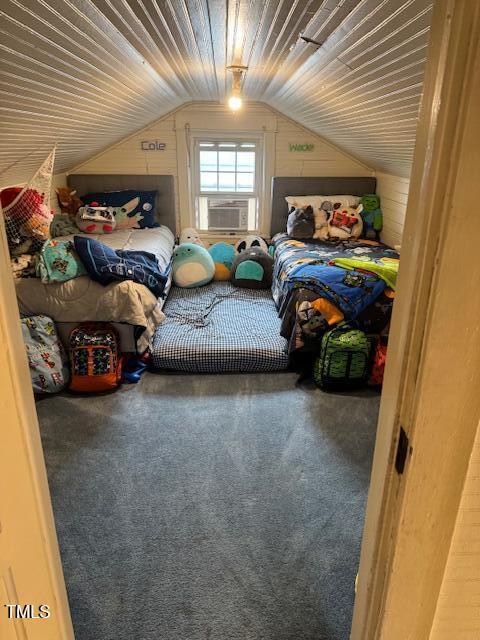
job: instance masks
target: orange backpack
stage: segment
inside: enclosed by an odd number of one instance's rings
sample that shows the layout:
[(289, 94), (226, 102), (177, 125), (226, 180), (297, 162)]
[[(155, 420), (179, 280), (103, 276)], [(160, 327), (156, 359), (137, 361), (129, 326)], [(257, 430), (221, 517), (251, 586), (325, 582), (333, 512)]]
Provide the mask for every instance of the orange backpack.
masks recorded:
[(69, 349), (71, 368), (71, 375), (70, 390), (85, 393), (96, 393), (116, 389), (120, 384), (121, 379), (122, 359), (119, 348), (119, 339), (117, 331), (110, 323), (95, 323), (82, 323), (70, 332)]

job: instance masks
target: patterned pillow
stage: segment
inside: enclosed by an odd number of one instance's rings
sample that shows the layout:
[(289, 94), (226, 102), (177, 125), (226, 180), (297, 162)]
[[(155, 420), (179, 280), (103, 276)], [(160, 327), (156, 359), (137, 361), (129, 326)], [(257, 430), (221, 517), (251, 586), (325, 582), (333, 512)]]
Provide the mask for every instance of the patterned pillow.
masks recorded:
[(133, 228), (144, 228), (159, 227), (156, 221), (155, 200), (157, 191), (146, 191), (125, 190), (121, 191), (116, 191), (92, 193), (83, 196), (81, 199), (85, 205), (94, 206), (104, 206), (113, 208), (116, 221), (116, 229)]

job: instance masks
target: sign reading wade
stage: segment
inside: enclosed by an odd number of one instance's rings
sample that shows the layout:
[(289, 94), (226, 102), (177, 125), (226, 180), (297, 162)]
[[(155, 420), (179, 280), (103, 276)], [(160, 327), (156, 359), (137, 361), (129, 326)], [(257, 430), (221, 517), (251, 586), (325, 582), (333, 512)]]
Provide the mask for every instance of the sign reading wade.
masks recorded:
[(143, 140), (145, 141), (141, 141), (141, 150), (146, 151), (164, 151), (166, 148), (166, 143), (161, 142), (157, 140)]
[(308, 143), (290, 143), (289, 145), (289, 149), (290, 151), (299, 152), (310, 152), (314, 150), (314, 144)]

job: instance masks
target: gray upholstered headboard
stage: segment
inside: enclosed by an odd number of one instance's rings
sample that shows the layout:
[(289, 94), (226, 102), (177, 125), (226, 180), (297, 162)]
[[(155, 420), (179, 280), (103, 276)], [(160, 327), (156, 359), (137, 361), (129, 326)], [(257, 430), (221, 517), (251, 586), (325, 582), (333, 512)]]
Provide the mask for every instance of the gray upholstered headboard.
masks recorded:
[(174, 184), (174, 177), (170, 175), (137, 175), (97, 174), (71, 174), (67, 176), (67, 185), (76, 190), (79, 197), (90, 193), (121, 190), (157, 190), (156, 209), (158, 223), (169, 227), (174, 234), (176, 233), (175, 199)]
[(341, 195), (346, 194), (359, 196), (369, 193), (375, 193), (376, 187), (376, 178), (372, 177), (273, 177), (272, 182), (272, 205), (271, 228), (271, 236), (285, 231), (288, 211), (285, 197), (292, 195)]

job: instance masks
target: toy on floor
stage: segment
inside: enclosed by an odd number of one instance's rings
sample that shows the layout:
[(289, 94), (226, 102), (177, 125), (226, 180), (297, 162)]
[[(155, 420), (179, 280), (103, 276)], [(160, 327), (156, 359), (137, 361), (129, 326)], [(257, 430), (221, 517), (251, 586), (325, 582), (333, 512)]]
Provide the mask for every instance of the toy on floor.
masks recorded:
[(60, 187), (55, 189), (57, 196), (58, 204), (60, 208), (61, 214), (66, 214), (74, 218), (79, 208), (83, 206), (83, 204), (79, 197), (76, 194), (76, 190), (72, 190), (67, 187)]
[(362, 212), (363, 207), (360, 203), (358, 207), (348, 206), (342, 206), (333, 210), (328, 221), (328, 230), (330, 238), (349, 239), (355, 239), (361, 236), (363, 228)]
[(190, 288), (202, 286), (209, 283), (213, 279), (215, 271), (215, 266), (212, 257), (204, 247), (193, 243), (184, 243), (176, 247), (173, 256), (173, 265), (172, 270), (174, 283), (180, 287)]
[(86, 206), (79, 209), (76, 216), (76, 224), (79, 230), (91, 234), (101, 234), (112, 233), (115, 229), (117, 223), (113, 207), (108, 207)]
[(299, 240), (308, 239), (312, 238), (315, 232), (315, 219), (312, 206), (308, 205), (309, 206), (296, 208), (292, 207), (288, 216), (287, 223), (287, 233), (289, 237)]
[(273, 263), (273, 258), (267, 253), (259, 247), (252, 247), (241, 252), (235, 259), (232, 268), (231, 282), (236, 286), (254, 289), (266, 289), (270, 287), (272, 283)]
[(257, 235), (247, 235), (246, 237), (241, 239), (236, 243), (235, 248), (236, 252), (240, 253), (251, 248), (258, 248), (262, 250), (267, 253), (269, 252), (269, 248), (267, 242), (261, 237)]
[(183, 244), (188, 243), (196, 244), (204, 248), (204, 244), (195, 228), (186, 228), (181, 231), (179, 241), (179, 245)]
[(139, 382), (143, 373), (147, 371), (150, 365), (151, 357), (150, 353), (147, 352), (142, 355), (132, 355), (129, 357), (125, 356), (122, 371), (122, 383), (135, 384)]
[(368, 239), (379, 240), (379, 234), (383, 227), (383, 215), (380, 206), (380, 198), (375, 194), (367, 194), (361, 197), (361, 203), (363, 206), (363, 210), (361, 213), (363, 221), (363, 236)]
[(226, 281), (230, 280), (232, 266), (236, 253), (234, 247), (230, 244), (219, 242), (212, 245), (208, 250), (215, 264), (215, 268), (214, 281)]

